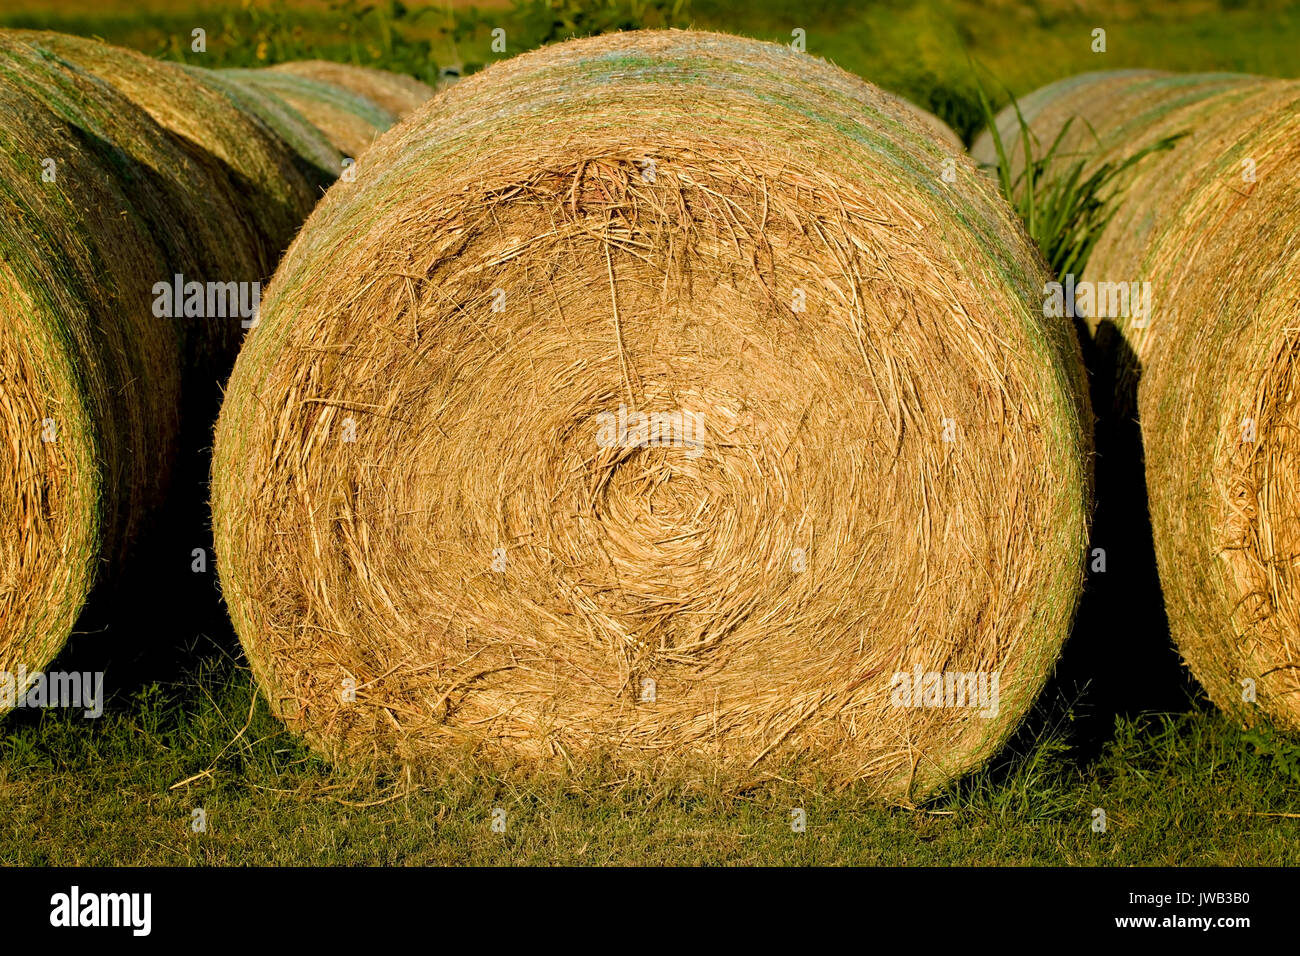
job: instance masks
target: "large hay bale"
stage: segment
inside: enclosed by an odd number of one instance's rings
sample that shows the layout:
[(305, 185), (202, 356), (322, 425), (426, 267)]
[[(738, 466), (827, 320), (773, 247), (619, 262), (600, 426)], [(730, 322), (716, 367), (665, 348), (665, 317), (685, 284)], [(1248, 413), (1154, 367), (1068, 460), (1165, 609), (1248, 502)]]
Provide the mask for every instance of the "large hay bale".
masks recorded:
[[(91, 46), (5, 31), (0, 34), (0, 183), (4, 209), (0, 222), (0, 425), (0, 522), (5, 530), (0, 548), (0, 672), (37, 674), (63, 645), (94, 581), (120, 564), (165, 493), (182, 423), (182, 368), (215, 370), (222, 348), (237, 342), (241, 319), (172, 318), (155, 313), (156, 285), (180, 274), (188, 281), (257, 281), (268, 269), (250, 211), (241, 203), (224, 161), (163, 129), (107, 78), (109, 62), (133, 63), (119, 53), (94, 54)], [(94, 64), (84, 70), (63, 54), (74, 51)]]
[(247, 89), (276, 97), (320, 131), (334, 148), (345, 157), (354, 159), (362, 155), (378, 135), (396, 123), (398, 118), (395, 113), (344, 87), (308, 77), (267, 69), (229, 69), (221, 71), (224, 76)]
[(272, 67), (272, 71), (285, 73), (329, 84), (347, 90), (372, 102), (400, 119), (420, 106), (435, 94), (433, 88), (411, 77), (382, 70), (319, 60), (285, 62)]
[(65, 59), (108, 82), (199, 156), (228, 203), (243, 212), (236, 221), (207, 223), (201, 242), (218, 242), (231, 249), (254, 249), (262, 275), (269, 277), (292, 238), (322, 192), (338, 175), (338, 163), (331, 155), (328, 176), (305, 164), (301, 152), (238, 97), (231, 85), (217, 82), (220, 74), (155, 59), (130, 50), (82, 38), (49, 32), (16, 31), (14, 36)]
[[(1056, 658), (1080, 592), (1089, 494), (1087, 411), (1076, 341), (1065, 323), (1044, 321), (1037, 303), (1045, 269), (995, 188), (963, 157), (945, 182), (950, 151), (892, 98), (824, 62), (773, 44), (676, 30), (580, 39), (503, 62), (450, 87), (370, 150), (354, 183), (335, 186), (307, 223), (269, 289), (262, 322), (241, 351), (218, 425), (212, 478), (214, 531), (223, 590), (251, 665), (274, 712), (333, 758), (437, 763), (465, 745), (498, 762), (586, 759), (603, 752), (628, 765), (688, 767), (732, 781), (786, 771), (866, 782), (887, 798), (916, 797), (988, 759), (1027, 712)], [(998, 708), (905, 706), (896, 674), (997, 675)], [(617, 427), (620, 409), (659, 414), (659, 444)]]
[[(1036, 96), (1050, 111), (1028, 117), (1041, 141), (1049, 142), (1069, 115), (1085, 117), (1098, 129), (1090, 164), (1121, 158), (1154, 137), (1177, 131), (1188, 134), (1170, 151), (1150, 156), (1132, 174), (1082, 279), (1150, 283), (1151, 311), (1144, 318), (1125, 314), (1089, 316), (1117, 383), (1114, 401), (1119, 414), (1139, 413), (1153, 539), (1170, 630), (1184, 661), (1217, 706), (1248, 724), (1264, 717), (1281, 727), (1300, 731), (1300, 579), (1295, 568), (1300, 526), (1292, 496), (1295, 438), (1295, 296), (1285, 288), (1300, 256), (1296, 240), (1300, 203), (1293, 179), (1300, 142), (1300, 84), (1254, 77), (1147, 75), (1128, 78), (1088, 77), (1058, 88), (1060, 104), (1049, 87)], [(1109, 90), (1103, 96), (1088, 95), (1091, 85)]]
[[(1244, 104), (1225, 104), (1214, 141), (1186, 160), (1189, 189), (1172, 204), (1139, 260), (1140, 277), (1151, 282), (1154, 308), (1146, 328), (1120, 326), (1139, 363), (1138, 408), (1143, 434), (1152, 524), (1170, 629), (1183, 657), (1214, 703), (1247, 724), (1263, 718), (1292, 731), (1300, 731), (1300, 583), (1296, 555), (1300, 547), (1300, 507), (1296, 502), (1296, 296), (1289, 286), (1300, 265), (1300, 247), (1296, 242), (1300, 208), (1293, 174), (1300, 156), (1300, 84), (1270, 84)], [(1248, 183), (1243, 163), (1249, 159), (1254, 173)]]

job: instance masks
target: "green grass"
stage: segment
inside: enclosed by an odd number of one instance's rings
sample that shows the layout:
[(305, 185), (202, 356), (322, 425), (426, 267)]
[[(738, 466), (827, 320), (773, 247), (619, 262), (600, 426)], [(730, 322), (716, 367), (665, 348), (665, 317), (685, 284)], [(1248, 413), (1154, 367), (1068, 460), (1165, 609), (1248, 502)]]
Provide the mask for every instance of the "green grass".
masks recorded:
[[(877, 808), (859, 791), (771, 783), (740, 795), (664, 781), (610, 780), (599, 771), (526, 777), (486, 773), (467, 765), (432, 784), (333, 772), (286, 733), (252, 692), (248, 674), (227, 658), (214, 657), (171, 687), (152, 684), (113, 704), (98, 722), (55, 710), (10, 717), (0, 751), (0, 863), (21, 865), (350, 864), (831, 864), (953, 865), (1038, 864), (1144, 865), (1167, 864), (1300, 864), (1300, 820), (1270, 814), (1300, 814), (1300, 747), (1264, 735), (1237, 730), (1211, 711), (1119, 721), (1100, 753), (1086, 758), (1072, 751), (1069, 711), (1048, 722), (992, 769), (970, 777), (918, 810)], [(797, 806), (806, 810), (807, 832), (792, 833), (789, 813)], [(194, 809), (206, 810), (207, 832), (192, 832)], [(1094, 807), (1108, 815), (1105, 833), (1092, 831)], [(505, 833), (492, 832), (492, 813), (506, 811)]]
[(996, 174), (1000, 189), (1019, 216), (1054, 275), (1082, 274), (1095, 244), (1117, 210), (1124, 191), (1118, 184), (1123, 173), (1155, 153), (1171, 149), (1186, 133), (1167, 135), (1134, 152), (1122, 161), (1093, 162), (1093, 153), (1067, 156), (1060, 150), (1076, 118), (1067, 120), (1049, 146), (1040, 142), (1024, 117), (1014, 96), (1009, 96), (1016, 120), (1022, 168), (1016, 169), (1000, 133), (993, 104), (981, 86), (977, 87), (984, 127), (989, 130), (996, 154)]

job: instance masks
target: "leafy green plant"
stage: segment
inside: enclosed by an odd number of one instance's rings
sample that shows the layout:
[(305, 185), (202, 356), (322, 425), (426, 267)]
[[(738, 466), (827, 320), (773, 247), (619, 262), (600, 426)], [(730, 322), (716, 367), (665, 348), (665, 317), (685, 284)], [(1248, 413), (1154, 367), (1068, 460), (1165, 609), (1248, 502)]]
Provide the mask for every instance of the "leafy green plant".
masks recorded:
[(220, 29), (210, 25), (207, 49), (201, 53), (192, 52), (188, 30), (164, 30), (153, 52), (158, 56), (209, 67), (260, 67), (293, 60), (326, 59), (406, 73), (432, 84), (440, 75), (433, 51), (434, 40), (445, 47), (454, 42), (455, 34), (476, 28), (479, 14), (471, 9), (454, 16), (434, 5), (412, 8), (398, 0), (365, 3), (358, 0), (332, 0), (323, 7), (307, 11), (284, 0), (253, 0), (220, 11)]
[[(997, 124), (997, 115), (983, 87), (976, 81), (976, 88), (982, 112), (996, 151), (996, 174), (1002, 194), (1011, 202), (1055, 275), (1081, 274), (1100, 235), (1115, 214), (1121, 175), (1150, 155), (1172, 148), (1186, 133), (1166, 135), (1119, 161), (1094, 162), (1096, 149), (1082, 154), (1062, 152), (1062, 146), (1076, 118), (1067, 119), (1046, 151), (1027, 122), (1014, 96), (1007, 92), (1017, 120), (1022, 162), (1016, 170)], [(1088, 126), (1095, 142), (1100, 145), (1094, 130)]]
[(1243, 732), (1242, 737), (1243, 741), (1251, 746), (1256, 756), (1267, 760), (1275, 774), (1300, 786), (1300, 746), (1264, 726)]

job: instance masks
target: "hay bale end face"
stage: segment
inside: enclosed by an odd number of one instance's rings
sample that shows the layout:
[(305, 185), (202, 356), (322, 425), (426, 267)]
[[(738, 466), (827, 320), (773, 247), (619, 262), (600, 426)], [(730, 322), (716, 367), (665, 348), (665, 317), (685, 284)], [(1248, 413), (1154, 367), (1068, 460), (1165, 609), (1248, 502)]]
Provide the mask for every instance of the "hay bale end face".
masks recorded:
[(786, 771), (868, 783), (882, 798), (913, 799), (988, 759), (1035, 701), (1066, 635), (1081, 586), (1089, 495), (1086, 395), (1073, 332), (1041, 315), (1042, 264), (990, 183), (959, 157), (954, 183), (942, 175), (952, 152), (892, 98), (824, 62), (779, 46), (712, 34), (650, 31), (574, 41), (506, 61), (450, 87), (362, 158), (355, 183), (336, 185), (308, 222), (269, 289), (262, 320), (241, 351), (218, 426), (211, 488), (222, 591), (272, 711), (335, 758), (435, 763), (468, 746), (493, 761), (540, 764), (608, 755), (626, 764), (694, 769), (734, 782)]

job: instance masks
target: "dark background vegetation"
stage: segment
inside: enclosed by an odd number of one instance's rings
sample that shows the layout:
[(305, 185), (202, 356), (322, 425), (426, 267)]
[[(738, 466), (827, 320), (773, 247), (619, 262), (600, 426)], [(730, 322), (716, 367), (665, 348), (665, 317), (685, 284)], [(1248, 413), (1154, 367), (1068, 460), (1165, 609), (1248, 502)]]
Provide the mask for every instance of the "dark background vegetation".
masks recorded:
[[(1095, 69), (1152, 68), (1186, 71), (1238, 71), (1280, 76), (1300, 75), (1294, 52), (1300, 39), (1300, 6), (1278, 0), (858, 0), (497, 0), (405, 3), (400, 0), (180, 0), (6, 0), (0, 4), (0, 25), (49, 29), (94, 36), (159, 55), (216, 67), (265, 65), (290, 59), (323, 58), (405, 72), (433, 83), (443, 71), (471, 72), (494, 60), (571, 36), (642, 27), (696, 27), (789, 43), (793, 28), (806, 30), (808, 50), (934, 111), (968, 139), (982, 122), (971, 71), (972, 61), (1016, 96), (1063, 76)], [(190, 53), (190, 31), (203, 26), (209, 40), (206, 54)], [(1107, 53), (1091, 51), (1091, 30), (1107, 29)], [(507, 53), (491, 52), (492, 29), (506, 29)]]

